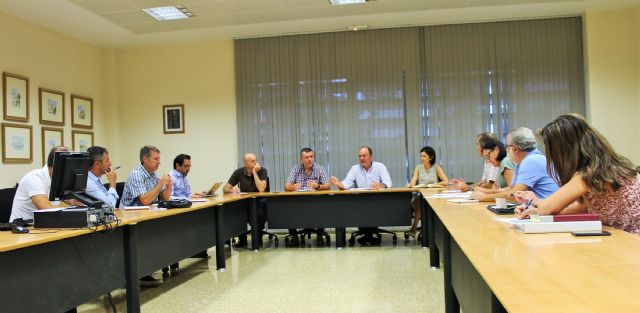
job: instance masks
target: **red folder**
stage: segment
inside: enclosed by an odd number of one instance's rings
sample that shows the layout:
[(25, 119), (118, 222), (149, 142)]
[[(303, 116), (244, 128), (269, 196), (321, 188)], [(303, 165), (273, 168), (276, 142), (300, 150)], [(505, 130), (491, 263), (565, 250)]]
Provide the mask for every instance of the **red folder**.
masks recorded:
[(567, 214), (563, 215), (553, 215), (553, 222), (562, 222), (583, 221), (599, 221), (600, 219), (598, 214)]

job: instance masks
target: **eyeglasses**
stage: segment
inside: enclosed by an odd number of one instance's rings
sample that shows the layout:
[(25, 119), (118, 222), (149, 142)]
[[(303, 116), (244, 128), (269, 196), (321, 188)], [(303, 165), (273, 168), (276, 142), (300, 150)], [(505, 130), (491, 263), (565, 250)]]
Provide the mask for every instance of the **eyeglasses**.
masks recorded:
[(518, 146), (511, 144), (507, 144), (509, 145), (506, 145), (505, 149), (507, 150), (511, 147), (516, 147)]

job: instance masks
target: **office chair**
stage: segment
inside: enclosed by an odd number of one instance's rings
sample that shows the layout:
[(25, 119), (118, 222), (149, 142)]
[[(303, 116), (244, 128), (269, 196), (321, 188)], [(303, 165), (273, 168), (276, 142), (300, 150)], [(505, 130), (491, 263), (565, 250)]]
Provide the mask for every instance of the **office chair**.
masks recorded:
[[(324, 229), (324, 228), (315, 229), (311, 228), (306, 228), (301, 230), (298, 234), (301, 246), (305, 244), (305, 238), (307, 239), (311, 239), (311, 235), (314, 234), (316, 235), (316, 238), (319, 238), (321, 235), (324, 239), (324, 245), (326, 246), (330, 246), (331, 241), (330, 239), (330, 235)], [(288, 234), (285, 238), (285, 244), (288, 244), (291, 239), (292, 235)]]
[(361, 236), (366, 234), (368, 230), (373, 228), (373, 233), (372, 234), (380, 240), (382, 234), (388, 234), (392, 235), (392, 240), (394, 245), (397, 244), (397, 236), (395, 232), (390, 231), (386, 230), (376, 227), (372, 227), (372, 228), (367, 228), (366, 230), (360, 229), (358, 231), (352, 232), (349, 240), (348, 241), (350, 245), (354, 245), (357, 236)]
[[(268, 241), (271, 242), (273, 241), (276, 248), (278, 246), (279, 242), (278, 236), (274, 233), (268, 232), (266, 227), (261, 230), (260, 241), (262, 244), (262, 237), (266, 235), (268, 236)], [(264, 217), (264, 222), (260, 220), (260, 217), (258, 218), (261, 225), (265, 225), (265, 222), (268, 222), (268, 209), (266, 201), (264, 204), (263, 202), (265, 215)], [(266, 180), (266, 185), (265, 192), (270, 192), (270, 182), (268, 176)], [(252, 232), (249, 230), (238, 236), (238, 238), (242, 237), (246, 237)], [(235, 238), (230, 241), (232, 245), (236, 246), (239, 240), (237, 242)], [(258, 215), (260, 215), (261, 205), (262, 204), (258, 203)]]
[[(115, 208), (119, 208), (120, 201), (122, 197), (124, 189), (125, 183), (126, 182), (117, 182), (115, 188), (116, 192), (118, 196), (118, 199), (116, 203)], [(103, 184), (106, 189), (109, 189), (110, 186), (109, 183), (105, 183)]]

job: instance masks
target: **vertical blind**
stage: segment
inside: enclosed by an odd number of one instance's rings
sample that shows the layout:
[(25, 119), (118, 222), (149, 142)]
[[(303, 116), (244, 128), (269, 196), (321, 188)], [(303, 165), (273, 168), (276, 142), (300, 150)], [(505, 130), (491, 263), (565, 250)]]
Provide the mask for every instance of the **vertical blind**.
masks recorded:
[(584, 113), (584, 89), (582, 59), (581, 18), (556, 19), (387, 29), (358, 32), (330, 33), (235, 40), (237, 115), (240, 160), (244, 152), (254, 152), (269, 171), (271, 190), (281, 190), (290, 170), (298, 161), (300, 148), (311, 147), (316, 151), (316, 161), (327, 168), (329, 174), (343, 179), (351, 165), (357, 164), (357, 149), (365, 144), (373, 148), (374, 159), (386, 165), (396, 186), (405, 185), (413, 168), (419, 162), (418, 153), (422, 146), (430, 145), (436, 148), (438, 161), (450, 176), (474, 180), (480, 178), (482, 161), (475, 153), (474, 136), (481, 131), (492, 131), (503, 137), (511, 129), (521, 126), (537, 129), (560, 114), (568, 112)]

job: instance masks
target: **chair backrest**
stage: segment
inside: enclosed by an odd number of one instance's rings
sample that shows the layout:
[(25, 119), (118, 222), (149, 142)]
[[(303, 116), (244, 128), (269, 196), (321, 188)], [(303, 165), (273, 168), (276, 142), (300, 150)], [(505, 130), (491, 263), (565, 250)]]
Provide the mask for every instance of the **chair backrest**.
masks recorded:
[(269, 177), (267, 177), (266, 180), (266, 185), (265, 192), (270, 192), (270, 188)]
[[(125, 182), (117, 182), (116, 185), (115, 190), (116, 188), (116, 192), (118, 195), (118, 200), (116, 203), (115, 209), (116, 208), (118, 208), (120, 203), (120, 198), (121, 200), (124, 189)], [(108, 189), (109, 188), (109, 184), (105, 182), (104, 186)]]
[(0, 223), (8, 223), (11, 213), (13, 202), (17, 189), (17, 184), (15, 188), (8, 188), (0, 189)]

